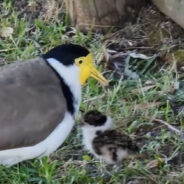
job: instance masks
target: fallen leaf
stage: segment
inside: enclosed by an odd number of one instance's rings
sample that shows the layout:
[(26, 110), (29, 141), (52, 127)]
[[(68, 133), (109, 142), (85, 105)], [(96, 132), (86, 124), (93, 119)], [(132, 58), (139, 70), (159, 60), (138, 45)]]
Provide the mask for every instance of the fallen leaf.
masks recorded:
[(134, 110), (144, 110), (149, 109), (154, 107), (159, 106), (163, 103), (161, 102), (153, 102), (151, 103), (145, 103), (137, 104), (134, 106)]
[[(141, 88), (142, 93), (143, 92), (147, 91), (154, 88), (155, 86), (156, 85), (151, 85), (149, 86), (148, 86)], [(135, 89), (130, 92), (133, 94), (137, 94), (140, 90), (141, 89)]]
[(151, 169), (156, 168), (159, 166), (159, 161), (157, 160), (153, 160), (149, 162), (146, 166), (147, 169)]
[(90, 156), (86, 155), (84, 155), (83, 158), (83, 160), (87, 161), (91, 161), (92, 160)]
[(153, 80), (147, 80), (145, 83), (145, 85), (150, 86), (150, 85), (154, 85), (155, 84)]
[(4, 27), (0, 28), (0, 36), (4, 38), (11, 36), (13, 33), (13, 28), (11, 27)]
[(132, 58), (137, 58), (147, 60), (153, 58), (157, 57), (155, 56), (157, 55), (154, 55), (150, 57), (143, 54), (138, 54), (133, 52), (129, 54)]

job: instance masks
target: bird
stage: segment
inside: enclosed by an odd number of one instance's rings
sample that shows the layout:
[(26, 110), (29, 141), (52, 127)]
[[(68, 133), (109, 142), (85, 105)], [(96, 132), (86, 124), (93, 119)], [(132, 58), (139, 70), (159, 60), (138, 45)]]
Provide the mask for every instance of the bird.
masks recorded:
[(102, 161), (103, 161), (108, 164), (113, 164), (117, 165), (125, 158), (135, 155), (139, 152), (139, 148), (135, 141), (130, 138), (129, 136), (114, 129), (112, 129), (112, 118), (96, 110), (91, 110), (84, 114), (83, 121), (84, 121), (81, 126), (82, 127), (82, 131), (83, 141), (82, 139), (83, 144), (87, 150), (91, 152), (95, 157)]
[(109, 83), (95, 67), (92, 54), (86, 48), (76, 44), (69, 43), (69, 44), (58, 45), (42, 55), (24, 62), (20, 61), (0, 67), (0, 141), (0, 165), (11, 166), (23, 161), (49, 155), (57, 149), (64, 141), (71, 131), (74, 124), (76, 114), (78, 113), (81, 99), (81, 88), (89, 77), (95, 78), (105, 86)]

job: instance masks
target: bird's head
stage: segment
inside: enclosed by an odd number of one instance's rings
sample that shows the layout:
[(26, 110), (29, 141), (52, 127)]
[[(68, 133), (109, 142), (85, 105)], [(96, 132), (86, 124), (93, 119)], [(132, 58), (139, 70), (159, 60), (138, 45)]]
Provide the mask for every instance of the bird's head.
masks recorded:
[(105, 86), (109, 85), (108, 84), (108, 81), (101, 75), (99, 71), (95, 68), (92, 55), (87, 49), (79, 45), (71, 44), (65, 44), (56, 47), (51, 50), (44, 55), (43, 56), (45, 59), (52, 58), (56, 59), (64, 65), (66, 66), (75, 65), (79, 67), (80, 77), (80, 84), (83, 85), (85, 84), (86, 80), (90, 77), (92, 77), (99, 81), (99, 82)]
[(112, 126), (112, 122), (110, 117), (96, 110), (92, 110), (85, 113), (85, 114), (83, 118), (84, 120), (83, 126), (89, 127), (93, 128), (92, 127), (96, 129), (104, 131), (102, 130), (105, 130), (110, 129)]

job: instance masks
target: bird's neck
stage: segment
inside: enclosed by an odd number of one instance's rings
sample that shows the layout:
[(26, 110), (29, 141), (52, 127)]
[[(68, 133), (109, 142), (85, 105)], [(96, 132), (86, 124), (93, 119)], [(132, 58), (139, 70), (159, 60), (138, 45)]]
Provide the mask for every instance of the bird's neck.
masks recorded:
[(50, 59), (47, 59), (48, 64), (54, 69), (63, 81), (65, 86), (66, 85), (69, 88), (70, 92), (68, 90), (66, 96), (64, 92), (65, 98), (71, 91), (72, 96), (73, 108), (74, 110), (73, 115), (75, 116), (78, 111), (81, 99), (81, 88), (79, 74), (79, 69), (77, 66), (73, 65), (66, 66), (64, 65), (60, 62), (53, 58), (48, 58)]

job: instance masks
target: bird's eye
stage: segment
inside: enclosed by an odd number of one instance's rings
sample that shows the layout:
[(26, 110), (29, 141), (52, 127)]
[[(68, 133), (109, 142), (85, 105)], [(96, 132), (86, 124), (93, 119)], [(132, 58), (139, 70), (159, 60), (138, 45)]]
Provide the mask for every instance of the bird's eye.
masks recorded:
[(81, 60), (79, 60), (79, 64), (82, 64), (84, 62)]

